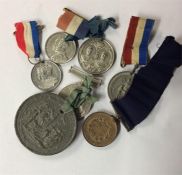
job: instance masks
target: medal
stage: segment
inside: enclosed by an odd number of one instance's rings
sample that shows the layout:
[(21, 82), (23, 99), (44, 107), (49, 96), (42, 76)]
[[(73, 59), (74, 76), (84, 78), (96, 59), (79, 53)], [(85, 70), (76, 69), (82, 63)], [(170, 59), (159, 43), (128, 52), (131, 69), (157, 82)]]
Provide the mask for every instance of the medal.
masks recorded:
[(134, 76), (136, 71), (138, 70), (139, 66), (137, 65), (135, 65), (134, 69), (130, 72), (131, 71), (126, 71), (120, 72), (113, 76), (110, 81), (108, 85), (108, 95), (111, 101), (112, 101), (119, 98), (123, 98), (126, 94), (130, 87), (132, 83), (133, 79)]
[(102, 74), (110, 69), (114, 63), (115, 59), (115, 52), (113, 46), (107, 40), (98, 38), (92, 38), (87, 40), (81, 45), (81, 46), (79, 50), (78, 57), (78, 58), (80, 65), (84, 71), (88, 72), (87, 73), (95, 75)]
[(82, 128), (83, 134), (88, 143), (89, 143), (94, 146), (101, 147), (107, 146), (108, 145), (112, 143), (116, 137), (119, 131), (119, 129), (118, 120), (114, 117), (104, 112), (97, 112), (92, 114), (85, 120)]
[(133, 75), (128, 71), (123, 71), (125, 72), (121, 72), (113, 76), (109, 83), (108, 88), (108, 95), (111, 101), (117, 98), (122, 98), (127, 92), (132, 83)]
[(47, 56), (51, 59), (50, 60), (58, 64), (63, 64), (68, 62), (73, 59), (77, 51), (77, 45), (75, 41), (65, 41), (65, 37), (69, 34), (67, 34), (63, 32), (57, 32), (52, 35), (47, 39), (45, 48)]
[(50, 91), (56, 88), (60, 83), (62, 79), (62, 73), (59, 66), (56, 64), (50, 61), (43, 61), (45, 62), (40, 62), (35, 65), (32, 70), (31, 75), (32, 81), (35, 86), (41, 90), (46, 91)]
[(62, 151), (67, 147), (68, 147), (73, 140), (75, 136), (77, 127), (77, 122), (76, 117), (74, 111), (71, 111), (67, 113), (63, 113), (62, 108), (64, 101), (62, 97), (52, 93), (40, 93), (35, 95), (34, 95), (25, 100), (19, 108), (16, 115), (15, 124), (16, 133), (22, 144), (31, 151), (37, 154), (44, 155), (52, 155), (58, 153)]
[[(38, 88), (42, 90), (47, 91), (55, 89), (60, 83), (62, 79), (62, 73), (59, 67), (55, 64), (49, 61), (42, 61), (40, 58), (41, 51), (40, 47), (39, 36), (39, 27), (36, 21), (32, 21), (28, 22), (20, 22), (15, 24), (16, 30), (14, 34), (15, 34), (16, 39), (18, 47), (25, 53), (28, 58), (29, 61), (33, 64), (35, 64), (32, 70), (32, 71), (31, 75), (33, 84)], [(34, 60), (34, 62), (31, 61)]]

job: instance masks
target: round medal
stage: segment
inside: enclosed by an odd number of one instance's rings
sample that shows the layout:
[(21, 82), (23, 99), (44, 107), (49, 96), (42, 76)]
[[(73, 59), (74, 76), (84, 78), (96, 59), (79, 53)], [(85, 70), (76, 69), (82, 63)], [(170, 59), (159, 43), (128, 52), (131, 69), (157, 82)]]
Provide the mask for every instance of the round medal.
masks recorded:
[(115, 53), (114, 49), (110, 43), (107, 40), (98, 38), (92, 38), (87, 40), (81, 45), (78, 55), (79, 62), (81, 66), (87, 73), (94, 74), (101, 74), (105, 72), (111, 68), (115, 60)]
[(117, 98), (121, 98), (126, 94), (132, 83), (133, 78), (133, 74), (132, 73), (128, 71), (123, 71), (125, 72), (121, 72), (113, 76), (109, 83), (108, 88), (108, 95), (111, 100), (111, 101)]
[(97, 112), (92, 114), (84, 121), (83, 128), (82, 127), (83, 134), (88, 143), (89, 143), (94, 146), (101, 147), (106, 146), (112, 143), (116, 137), (118, 133), (119, 129), (119, 127), (117, 119), (110, 115), (106, 113), (102, 112)]
[(62, 79), (62, 73), (60, 67), (56, 64), (51, 61), (45, 61), (37, 64), (33, 67), (31, 74), (32, 81), (35, 86), (41, 90), (46, 91), (50, 91), (56, 88), (60, 83)]
[(47, 56), (51, 59), (50, 60), (54, 62), (59, 64), (63, 64), (69, 62), (75, 55), (77, 50), (77, 46), (75, 41), (69, 41), (65, 42), (64, 40), (67, 35), (66, 33), (62, 32), (57, 32), (52, 35), (47, 39), (45, 48)]
[(19, 108), (16, 115), (15, 123), (15, 127), (17, 135), (23, 145), (33, 152), (37, 154), (44, 155), (52, 155), (60, 152), (64, 150), (73, 140), (75, 136), (77, 126), (77, 122), (76, 117), (73, 111), (64, 114), (62, 111), (62, 106), (64, 102), (62, 97), (55, 94), (49, 93), (41, 93), (32, 96), (25, 100)]

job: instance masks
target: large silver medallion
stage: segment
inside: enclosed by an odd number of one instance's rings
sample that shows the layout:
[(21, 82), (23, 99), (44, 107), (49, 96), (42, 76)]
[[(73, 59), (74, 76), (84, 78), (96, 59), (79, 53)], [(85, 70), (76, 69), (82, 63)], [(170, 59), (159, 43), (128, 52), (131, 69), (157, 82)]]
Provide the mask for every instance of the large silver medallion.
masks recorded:
[(63, 64), (69, 61), (75, 56), (77, 49), (76, 43), (75, 41), (71, 41), (65, 42), (64, 40), (67, 35), (66, 33), (62, 32), (57, 32), (50, 36), (47, 40), (45, 48), (47, 56), (54, 62), (59, 64)]
[(36, 87), (44, 91), (49, 91), (55, 89), (60, 83), (62, 79), (62, 72), (59, 66), (51, 61), (45, 61), (37, 64), (33, 67), (31, 74), (32, 81)]
[(128, 71), (123, 71), (125, 72), (121, 72), (117, 74), (113, 77), (112, 78), (109, 83), (108, 88), (108, 95), (111, 100), (111, 101), (117, 98), (122, 98), (127, 92), (132, 83), (133, 78), (133, 74), (132, 73)]
[(16, 115), (15, 123), (15, 127), (17, 135), (23, 145), (33, 152), (37, 154), (44, 155), (52, 155), (60, 152), (64, 150), (73, 140), (75, 136), (77, 126), (77, 122), (75, 114), (73, 111), (64, 114), (62, 111), (62, 106), (64, 102), (63, 98), (58, 95), (50, 93), (41, 93), (32, 96), (25, 100), (19, 108)]
[[(86, 116), (90, 111), (92, 107), (92, 103), (90, 101), (86, 101), (82, 103), (82, 104), (79, 108), (79, 109), (75, 111), (78, 118), (79, 119), (80, 119)], [(81, 86), (81, 82), (79, 82), (77, 83), (71, 84), (63, 88), (59, 94), (61, 96), (65, 99), (74, 91), (72, 90), (79, 89)]]
[(115, 53), (114, 49), (110, 43), (107, 40), (98, 38), (92, 38), (90, 39), (89, 39), (82, 44), (79, 50), (78, 58), (81, 66), (87, 73), (94, 74), (101, 74), (105, 72), (109, 69), (110, 69), (113, 64), (115, 60)]

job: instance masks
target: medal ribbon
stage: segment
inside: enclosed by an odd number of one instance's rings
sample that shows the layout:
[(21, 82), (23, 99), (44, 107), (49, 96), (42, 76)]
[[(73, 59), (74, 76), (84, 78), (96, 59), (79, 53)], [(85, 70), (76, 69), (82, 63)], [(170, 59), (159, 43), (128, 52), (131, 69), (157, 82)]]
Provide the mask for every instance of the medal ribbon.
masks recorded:
[(120, 117), (123, 123), (128, 131), (133, 129), (136, 125), (142, 122), (150, 113), (157, 103), (170, 81), (173, 76), (175, 70), (182, 64), (181, 59), (182, 61), (182, 46), (177, 42), (176, 42), (174, 37), (168, 35), (159, 49), (150, 61), (146, 66), (141, 68), (135, 75), (131, 86), (127, 93), (123, 98), (119, 98), (112, 101), (112, 105)]
[(73, 36), (76, 36), (78, 38), (84, 38), (87, 34), (89, 31), (88, 25), (88, 21), (82, 17), (78, 15), (72, 11), (66, 8), (64, 9), (65, 13), (63, 15), (62, 14), (58, 20), (57, 27), (61, 29), (67, 33)]
[(86, 101), (90, 101), (93, 105), (97, 100), (97, 98), (93, 96), (92, 95), (92, 90), (91, 86), (92, 82), (93, 79), (91, 77), (87, 76), (85, 76), (83, 83), (81, 87), (82, 88), (76, 89), (75, 89), (65, 101), (65, 102), (62, 107), (63, 112), (65, 112), (65, 113), (74, 110), (72, 109), (76, 109), (80, 107), (80, 105)]
[(67, 33), (68, 34), (70, 34), (64, 39), (67, 41), (83, 39), (86, 37), (103, 37), (105, 32), (110, 25), (112, 28), (116, 28), (117, 26), (115, 23), (115, 19), (113, 18), (109, 18), (102, 20), (100, 16), (96, 16), (89, 20), (87, 20), (79, 15), (70, 10), (66, 8), (63, 10), (65, 11), (63, 15), (60, 16), (58, 20), (57, 27), (61, 29)]
[(27, 58), (39, 58), (41, 53), (40, 45), (39, 40), (39, 31), (38, 26), (36, 21), (31, 21), (29, 22), (19, 22), (15, 24), (16, 29), (15, 34), (18, 47), (29, 57)]
[(130, 20), (130, 22), (123, 50), (121, 65), (133, 64), (146, 65), (148, 60), (148, 45), (151, 32), (155, 21), (151, 19), (146, 19), (138, 17), (132, 16)]

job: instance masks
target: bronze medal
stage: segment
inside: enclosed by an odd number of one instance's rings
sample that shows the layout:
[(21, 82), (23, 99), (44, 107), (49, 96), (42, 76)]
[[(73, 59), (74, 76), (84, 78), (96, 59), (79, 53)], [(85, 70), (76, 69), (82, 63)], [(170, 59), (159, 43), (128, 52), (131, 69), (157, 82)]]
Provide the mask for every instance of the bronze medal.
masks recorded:
[(114, 117), (104, 112), (98, 112), (91, 114), (85, 121), (82, 128), (83, 134), (88, 143), (89, 143), (94, 146), (101, 147), (107, 146), (113, 142), (117, 135), (119, 130), (118, 120)]

